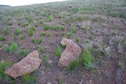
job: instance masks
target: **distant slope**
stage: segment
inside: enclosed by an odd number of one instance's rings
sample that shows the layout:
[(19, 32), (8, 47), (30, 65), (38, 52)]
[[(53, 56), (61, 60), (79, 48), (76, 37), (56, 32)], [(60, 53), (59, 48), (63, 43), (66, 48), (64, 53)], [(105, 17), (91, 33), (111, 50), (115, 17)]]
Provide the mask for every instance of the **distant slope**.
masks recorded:
[(1, 5), (0, 3), (0, 7), (12, 7), (9, 5)]

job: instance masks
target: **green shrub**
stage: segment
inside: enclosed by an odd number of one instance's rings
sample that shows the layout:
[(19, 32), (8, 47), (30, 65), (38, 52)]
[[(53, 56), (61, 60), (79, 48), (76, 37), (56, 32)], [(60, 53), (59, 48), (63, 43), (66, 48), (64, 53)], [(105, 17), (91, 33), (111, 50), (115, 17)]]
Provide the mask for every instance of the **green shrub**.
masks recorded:
[(96, 9), (92, 7), (86, 7), (84, 8), (83, 9), (83, 10), (90, 11), (92, 11)]
[(111, 30), (112, 35), (116, 35), (117, 34), (117, 30)]
[(64, 27), (60, 27), (60, 30), (64, 31)]
[(80, 38), (75, 38), (75, 41), (76, 43), (80, 41)]
[(40, 32), (40, 36), (45, 36), (47, 34), (44, 32)]
[(42, 62), (44, 62), (44, 63), (48, 62), (48, 56), (46, 55), (42, 56), (41, 57)]
[(57, 31), (60, 30), (64, 30), (64, 27), (60, 26), (53, 26), (53, 30)]
[(9, 30), (6, 28), (5, 27), (2, 31), (2, 32), (4, 35), (8, 35), (9, 34)]
[(49, 59), (47, 55), (45, 55), (41, 57), (42, 62), (44, 62), (47, 67), (51, 65), (48, 63)]
[(47, 25), (44, 25), (43, 29), (44, 27), (44, 30), (47, 30), (51, 27)]
[(70, 32), (73, 33), (77, 32), (76, 31), (76, 27), (72, 26), (70, 28)]
[(39, 45), (37, 47), (39, 53), (42, 53), (44, 49)]
[(59, 47), (54, 51), (54, 55), (59, 58), (61, 55), (61, 47)]
[(119, 16), (117, 12), (113, 12), (113, 11), (109, 13), (110, 16), (115, 17)]
[(4, 49), (5, 52), (13, 53), (14, 52), (18, 49), (18, 45), (15, 43), (13, 43), (9, 46), (8, 46), (5, 48)]
[(44, 22), (44, 20), (42, 19), (40, 19), (40, 24), (43, 24)]
[(80, 55), (80, 60), (79, 61), (81, 65), (87, 67), (88, 68), (92, 68), (93, 67), (92, 63), (93, 59), (93, 57), (92, 57), (89, 49), (85, 49), (81, 56)]
[(60, 78), (58, 78), (58, 84), (63, 84), (63, 80)]
[(7, 39), (5, 37), (1, 36), (0, 37), (0, 41), (5, 41)]
[(30, 30), (31, 28), (34, 32), (35, 30), (35, 28), (34, 27), (30, 27)]
[(25, 34), (24, 36), (23, 34), (19, 36), (19, 39), (22, 40), (25, 38)]
[(44, 39), (40, 38), (38, 39), (32, 39), (32, 42), (36, 44), (41, 44), (43, 40)]
[(98, 22), (101, 23), (105, 22), (105, 18), (101, 16), (97, 16), (90, 19), (94, 22)]
[(125, 67), (125, 63), (123, 61), (119, 61), (118, 63), (118, 67), (122, 69), (126, 68)]
[(28, 26), (30, 24), (28, 22), (24, 22), (24, 24), (23, 22), (21, 26), (24, 27)]
[(18, 56), (27, 56), (29, 52), (28, 50), (23, 49), (16, 52), (17, 57)]
[(18, 49), (18, 45), (16, 43), (12, 43), (9, 49), (10, 52), (13, 52), (17, 50)]
[(2, 45), (4, 44), (0, 43), (0, 47), (4, 46)]
[(71, 70), (75, 70), (74, 69), (79, 66), (83, 66), (87, 69), (93, 70), (94, 68), (93, 63), (92, 65), (93, 59), (92, 55), (91, 57), (90, 49), (85, 49), (81, 55), (80, 56), (80, 57), (70, 63), (69, 67), (67, 67)]
[(90, 39), (93, 39), (93, 36), (91, 35), (90, 34), (88, 38)]
[(25, 74), (27, 75), (23, 75), (21, 78), (21, 79), (23, 82), (23, 84), (36, 84), (37, 80), (36, 82), (36, 78), (34, 74)]
[(27, 19), (29, 23), (33, 22), (33, 21), (32, 17), (28, 17)]
[(36, 28), (33, 27), (29, 28), (29, 36), (33, 36), (35, 29)]
[(47, 36), (50, 37), (51, 36), (50, 32), (47, 32)]
[(4, 62), (0, 62), (0, 81), (4, 80), (8, 80), (6, 79), (10, 80), (11, 78), (4, 72), (6, 68), (7, 67), (12, 65), (12, 63), (11, 62), (7, 62), (3, 61)]
[(88, 31), (89, 30), (89, 26), (82, 26), (82, 31), (83, 29), (84, 33)]
[(14, 30), (14, 35), (18, 35), (22, 33), (23, 31), (21, 29), (17, 28)]
[(53, 20), (53, 16), (51, 14), (47, 16), (47, 21), (52, 21)]
[(67, 32), (67, 37), (68, 39), (72, 37), (73, 35), (72, 31), (71, 33), (70, 31), (68, 34)]
[(71, 62), (69, 66), (69, 69), (72, 70), (74, 69), (79, 65), (78, 60), (75, 60)]
[(59, 33), (57, 32), (55, 32), (55, 36), (59, 36)]

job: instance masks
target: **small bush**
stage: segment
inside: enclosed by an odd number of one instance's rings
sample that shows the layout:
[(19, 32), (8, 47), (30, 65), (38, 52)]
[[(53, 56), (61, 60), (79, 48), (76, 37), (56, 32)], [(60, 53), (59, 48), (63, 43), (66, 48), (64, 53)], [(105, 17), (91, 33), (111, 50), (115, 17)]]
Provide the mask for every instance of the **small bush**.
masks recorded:
[(118, 67), (122, 69), (124, 69), (125, 65), (126, 64), (122, 61), (119, 61), (118, 63)]
[(105, 22), (105, 18), (101, 16), (97, 16), (90, 19), (94, 22), (99, 22), (100, 23)]
[(31, 28), (34, 32), (35, 30), (35, 28), (34, 27), (30, 27), (30, 30)]
[(0, 47), (4, 46), (2, 45), (4, 44), (0, 43)]
[(2, 30), (2, 32), (4, 35), (8, 35), (9, 34), (9, 30), (6, 28)]
[[(30, 24), (28, 22), (24, 22), (24, 24), (23, 22), (21, 26), (24, 27), (28, 26)], [(18, 25), (19, 25), (19, 24), (18, 23)]]
[(14, 52), (18, 49), (18, 45), (15, 43), (13, 43), (9, 46), (8, 46), (5, 48), (4, 49), (5, 52), (13, 53)]
[(19, 56), (27, 56), (29, 52), (28, 50), (23, 49), (18, 51), (17, 51), (16, 55)]
[(75, 60), (71, 62), (69, 66), (69, 69), (72, 70), (76, 68), (79, 64), (78, 65), (78, 60)]
[(48, 62), (48, 58), (49, 59), (47, 55), (43, 55), (45, 56), (41, 56), (42, 63), (43, 62), (45, 63)]
[(60, 27), (60, 30), (64, 31), (64, 27)]
[(87, 69), (92, 69), (90, 70), (94, 69), (94, 67), (92, 63), (93, 61), (93, 57), (92, 57), (89, 49), (85, 49), (84, 52), (79, 56), (81, 57), (79, 57), (75, 60), (71, 62), (68, 68), (71, 70), (73, 70), (77, 67), (79, 66), (83, 66)]
[(47, 30), (51, 27), (47, 25), (44, 25), (43, 29), (44, 27), (44, 30)]
[(93, 36), (91, 35), (90, 34), (88, 38), (90, 39), (93, 39)]
[(111, 30), (112, 35), (116, 35), (117, 34), (117, 30)]
[(76, 43), (80, 41), (80, 38), (75, 38), (75, 41)]
[(73, 35), (72, 31), (71, 33), (70, 31), (68, 34), (67, 32), (67, 37), (68, 39), (72, 37)]
[(82, 31), (83, 29), (84, 33), (88, 31), (89, 30), (89, 26), (82, 26)]
[(59, 36), (59, 33), (57, 32), (55, 32), (55, 36)]
[(28, 17), (27, 19), (29, 23), (33, 22), (33, 21), (32, 17)]
[(47, 21), (52, 21), (53, 20), (53, 16), (51, 14), (47, 16)]
[(18, 35), (22, 33), (22, 30), (18, 28), (17, 27), (14, 31), (14, 35)]
[(44, 22), (44, 20), (42, 19), (40, 19), (40, 24), (43, 24)]
[(0, 41), (5, 41), (7, 39), (5, 37), (1, 36), (0, 37)]
[(72, 26), (70, 28), (70, 32), (73, 33), (77, 32), (76, 31), (76, 27)]
[(47, 34), (44, 32), (40, 32), (40, 36), (45, 36)]
[(50, 65), (48, 62), (49, 60), (48, 55), (45, 55), (41, 57), (42, 63), (43, 61), (48, 68)]
[(84, 8), (83, 9), (83, 10), (90, 11), (92, 11), (96, 9), (92, 7), (86, 7)]
[(29, 36), (33, 36), (35, 29), (36, 28), (33, 27), (29, 28)]
[(25, 35), (20, 35), (19, 38), (21, 40), (23, 40), (25, 37)]
[(13, 64), (11, 62), (7, 62), (3, 61), (4, 62), (0, 62), (0, 81), (7, 80), (11, 80), (11, 79), (6, 73), (5, 75), (5, 71), (4, 73), (6, 67), (11, 66)]
[(53, 30), (57, 31), (60, 30), (64, 30), (64, 27), (58, 26), (53, 26)]
[(21, 78), (21, 79), (23, 82), (23, 84), (35, 84), (37, 82), (36, 79), (35, 75), (33, 74), (25, 74), (27, 75), (23, 75)]
[(10, 52), (13, 52), (17, 50), (18, 49), (18, 45), (16, 43), (12, 43), (9, 49)]
[(80, 60), (79, 61), (81, 65), (87, 67), (88, 68), (92, 68), (92, 64), (93, 58), (92, 57), (89, 49), (85, 49), (81, 56), (80, 55)]
[(55, 50), (54, 55), (59, 58), (61, 55), (61, 47), (59, 47)]
[(113, 17), (117, 17), (118, 15), (118, 13), (116, 12), (110, 12), (109, 15)]
[(32, 39), (32, 42), (36, 44), (41, 44), (43, 40), (44, 39), (40, 38), (38, 39)]
[(37, 47), (39, 53), (42, 53), (44, 49), (39, 45)]
[(49, 38), (51, 36), (50, 32), (48, 32), (47, 35)]

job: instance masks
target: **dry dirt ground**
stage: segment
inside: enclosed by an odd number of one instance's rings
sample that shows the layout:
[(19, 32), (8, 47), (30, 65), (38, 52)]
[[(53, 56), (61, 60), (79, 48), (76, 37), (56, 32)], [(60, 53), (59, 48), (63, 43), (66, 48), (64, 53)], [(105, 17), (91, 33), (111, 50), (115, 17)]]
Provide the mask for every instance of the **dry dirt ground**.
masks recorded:
[[(0, 7), (0, 39), (4, 37), (6, 40), (0, 40), (0, 46), (6, 44), (10, 45), (11, 43), (15, 43), (19, 46), (13, 53), (7, 52), (4, 48), (0, 53), (0, 61), (10, 62), (14, 63), (18, 62), (25, 57), (22, 53), (19, 56), (19, 52), (23, 49), (29, 53), (35, 50), (40, 50), (40, 58), (42, 59), (42, 63), (38, 69), (27, 77), (19, 77), (15, 80), (7, 76), (3, 76), (0, 70), (0, 84), (126, 84), (126, 51), (126, 0), (83, 0), (59, 2), (56, 3), (38, 4), (26, 6), (12, 7), (8, 7), (4, 6)], [(58, 60), (59, 59), (54, 53), (59, 46), (61, 41), (64, 36), (71, 39), (79, 45), (83, 49), (90, 47), (92, 47), (91, 54), (93, 58), (93, 64), (94, 68), (93, 70), (87, 69), (84, 67), (80, 66), (74, 69), (75, 70), (70, 70), (66, 68), (61, 68), (57, 66)], [(32, 26), (34, 29), (33, 35), (29, 35), (29, 30)], [(15, 29), (22, 31), (18, 34), (15, 34)], [(43, 42), (33, 42), (37, 39)], [(11, 66), (7, 66), (3, 69), (5, 70)], [(3, 30), (7, 28), (7, 31)], [(23, 36), (23, 39), (20, 37)], [(33, 78), (29, 78), (33, 76)]]

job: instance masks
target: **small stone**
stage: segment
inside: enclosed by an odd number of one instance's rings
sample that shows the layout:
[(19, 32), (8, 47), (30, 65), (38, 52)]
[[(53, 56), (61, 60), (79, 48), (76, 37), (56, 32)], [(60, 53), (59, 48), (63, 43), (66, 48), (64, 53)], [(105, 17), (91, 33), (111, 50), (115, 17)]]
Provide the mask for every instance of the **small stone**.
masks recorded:
[(14, 78), (27, 74), (32, 72), (40, 66), (41, 60), (39, 57), (39, 55), (38, 51), (34, 51), (29, 54), (23, 59), (19, 62), (15, 64), (10, 68), (5, 71), (5, 73), (9, 75)]
[(82, 51), (82, 49), (75, 43), (70, 39), (63, 38), (61, 42), (62, 45), (66, 45), (66, 47), (62, 54), (61, 55), (60, 60), (59, 58), (58, 66), (64, 67), (68, 67), (71, 62), (78, 58)]

